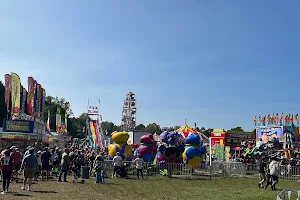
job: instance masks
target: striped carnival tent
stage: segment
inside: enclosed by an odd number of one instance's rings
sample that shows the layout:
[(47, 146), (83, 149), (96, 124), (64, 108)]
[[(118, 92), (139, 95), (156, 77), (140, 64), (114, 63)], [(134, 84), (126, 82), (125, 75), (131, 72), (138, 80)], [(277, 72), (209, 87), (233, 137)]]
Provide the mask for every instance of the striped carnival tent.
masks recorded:
[(190, 135), (193, 134), (198, 134), (198, 132), (187, 125), (185, 125), (181, 127), (177, 130), (178, 134), (179, 132), (183, 138), (185, 138)]

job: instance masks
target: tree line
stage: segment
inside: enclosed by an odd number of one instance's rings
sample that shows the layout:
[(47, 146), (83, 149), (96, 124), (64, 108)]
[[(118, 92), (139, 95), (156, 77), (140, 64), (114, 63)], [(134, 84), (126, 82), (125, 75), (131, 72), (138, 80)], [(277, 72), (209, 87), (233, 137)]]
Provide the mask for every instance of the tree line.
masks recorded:
[[(50, 111), (50, 129), (55, 131), (56, 127), (56, 118), (57, 108), (60, 108), (61, 115), (64, 117), (66, 114), (68, 119), (67, 123), (68, 127), (68, 131), (71, 136), (81, 138), (85, 137), (86, 119), (86, 113), (82, 113), (79, 117), (74, 117), (72, 112), (71, 105), (65, 98), (61, 98), (49, 96), (47, 96), (45, 100), (45, 105), (43, 109), (44, 114), (45, 118), (44, 120), (46, 123), (48, 116), (48, 111)], [(0, 80), (0, 127), (2, 127), (3, 119), (6, 119), (7, 115), (7, 109), (4, 100), (5, 88), (2, 82)], [(147, 125), (141, 124), (137, 125), (135, 129), (137, 131), (144, 131), (148, 132), (152, 134), (156, 133), (159, 134), (165, 131), (156, 123), (151, 123)], [(121, 131), (122, 129), (121, 125), (117, 125), (112, 122), (105, 121), (101, 124), (103, 132), (109, 135), (115, 131)], [(202, 132), (205, 135), (209, 137), (214, 129), (210, 128), (207, 129), (203, 127), (199, 128), (200, 127), (194, 127), (198, 132)], [(236, 127), (227, 131), (234, 132), (246, 132), (240, 127)], [(170, 127), (167, 131), (174, 131), (176, 127)], [(251, 133), (255, 134), (255, 130)]]

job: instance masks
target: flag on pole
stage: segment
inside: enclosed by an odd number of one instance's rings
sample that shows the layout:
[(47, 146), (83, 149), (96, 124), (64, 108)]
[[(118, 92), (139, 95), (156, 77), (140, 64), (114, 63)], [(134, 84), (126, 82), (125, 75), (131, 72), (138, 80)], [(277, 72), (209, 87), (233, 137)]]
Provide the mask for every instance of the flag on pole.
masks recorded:
[(65, 116), (65, 131), (68, 132), (67, 130), (68, 124), (67, 119), (68, 121), (68, 117), (66, 113)]
[(61, 126), (61, 116), (60, 109), (58, 106), (56, 116), (56, 128), (57, 134), (60, 130)]
[(280, 122), (281, 127), (283, 125), (284, 117), (284, 113), (282, 113), (281, 115)]
[(299, 119), (298, 112), (295, 116), (295, 120), (297, 123), (298, 125), (299, 123)]
[(47, 130), (50, 131), (50, 110), (48, 110), (48, 114), (47, 123)]

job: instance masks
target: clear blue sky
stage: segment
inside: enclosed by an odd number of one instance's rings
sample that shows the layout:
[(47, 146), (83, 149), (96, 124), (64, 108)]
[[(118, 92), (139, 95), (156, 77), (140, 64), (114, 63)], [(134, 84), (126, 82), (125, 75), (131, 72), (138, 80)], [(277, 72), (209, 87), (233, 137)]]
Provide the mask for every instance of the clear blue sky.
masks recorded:
[(286, 1), (274, 0), (252, 1), (209, 1), (191, 0), (187, 1), (165, 0), (153, 0), (149, 1), (131, 0), (100, 1), (96, 0), (86, 1), (69, 0), (29, 1), (2, 1), (0, 8), (0, 75), (13, 71), (19, 74), (25, 86), (28, 76), (32, 76), (43, 85), (49, 95), (64, 97), (70, 101), (75, 115), (86, 111), (88, 97), (91, 104), (96, 104), (99, 97), (101, 98), (101, 111), (103, 119), (120, 124), (122, 106), (126, 93), (132, 90), (137, 96), (137, 123), (147, 123), (156, 122), (163, 126), (183, 125), (186, 117), (189, 126), (196, 122), (199, 127), (226, 128), (241, 126), (247, 130), (253, 129), (253, 116), (281, 112), (296, 114), (299, 109), (300, 36), (299, 19), (300, 2), (296, 0)]

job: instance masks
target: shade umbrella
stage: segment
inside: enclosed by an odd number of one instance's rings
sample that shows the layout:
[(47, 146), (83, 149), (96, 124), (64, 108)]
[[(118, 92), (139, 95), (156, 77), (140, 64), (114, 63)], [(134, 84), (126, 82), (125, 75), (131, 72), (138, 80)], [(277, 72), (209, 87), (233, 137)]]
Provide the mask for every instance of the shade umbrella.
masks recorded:
[(198, 132), (187, 125), (185, 125), (181, 127), (176, 131), (179, 133), (185, 138), (192, 134), (198, 134)]

